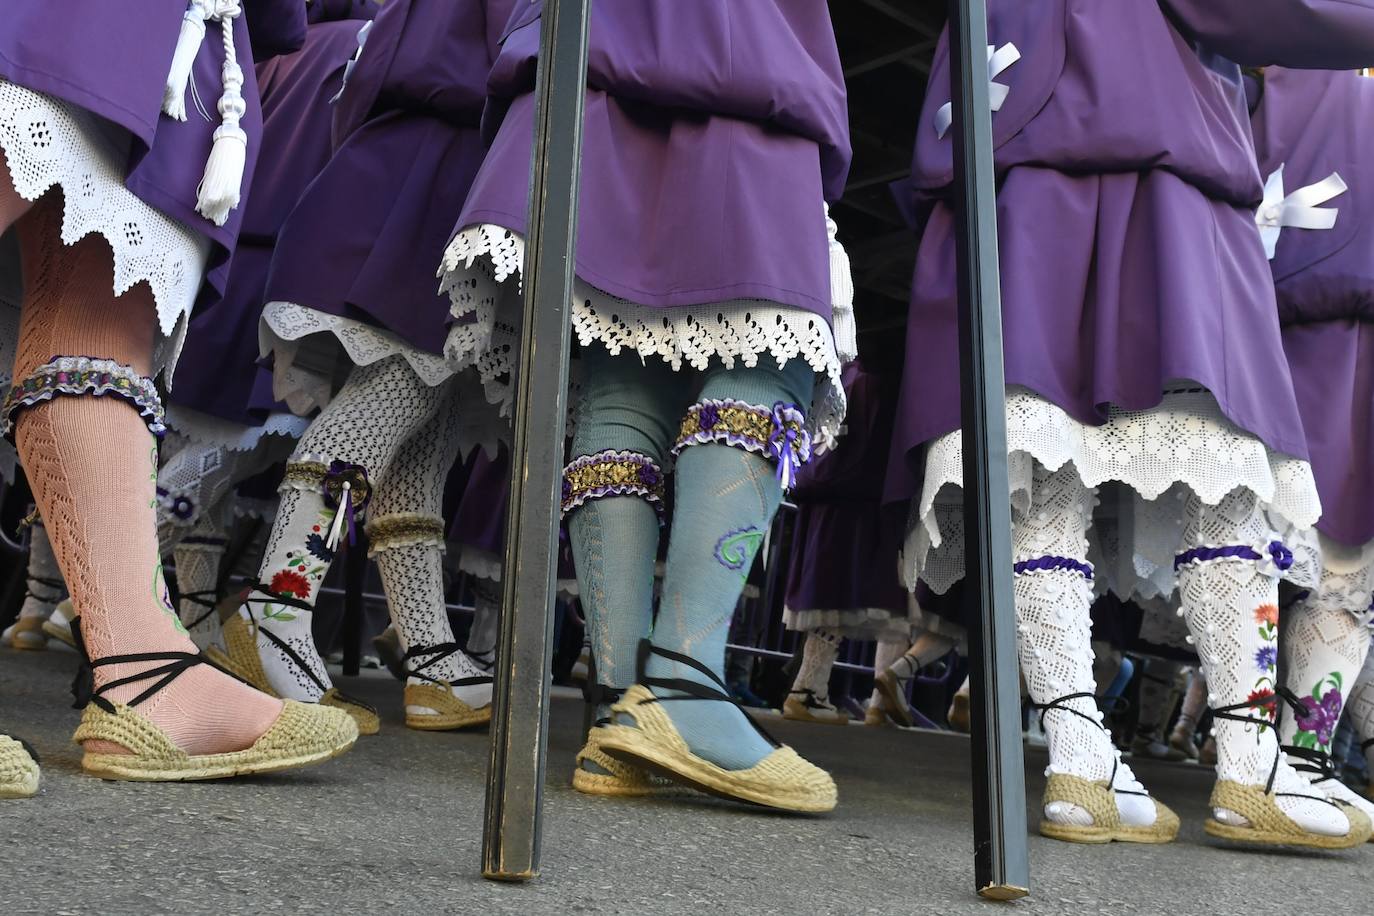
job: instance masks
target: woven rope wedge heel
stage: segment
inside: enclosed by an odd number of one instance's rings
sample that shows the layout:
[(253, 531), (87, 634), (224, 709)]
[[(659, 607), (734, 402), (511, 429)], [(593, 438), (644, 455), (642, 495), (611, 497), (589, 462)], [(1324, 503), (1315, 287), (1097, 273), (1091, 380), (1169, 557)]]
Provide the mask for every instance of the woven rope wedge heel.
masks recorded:
[(1083, 809), (1092, 817), (1092, 825), (1063, 824), (1044, 818), (1040, 821), (1040, 831), (1043, 836), (1063, 841), (1087, 844), (1102, 844), (1115, 841), (1149, 844), (1171, 843), (1177, 835), (1181, 821), (1174, 812), (1156, 799), (1151, 799), (1155, 806), (1155, 822), (1148, 826), (1129, 826), (1122, 823), (1113, 790), (1109, 781), (1093, 781), (1069, 774), (1050, 774), (1043, 796), (1042, 809), (1057, 803), (1071, 804)]
[[(460, 729), (489, 723), (492, 716), (491, 692), (495, 677), (484, 672), (454, 679), (437, 678), (425, 672), (432, 667), (456, 654), (464, 655), (456, 642), (431, 646), (413, 646), (403, 657), (407, 678), (418, 678), (428, 683), (406, 685), (403, 690), (406, 726), (413, 729), (435, 731)], [(487, 702), (477, 706), (471, 705), (455, 694), (453, 690), (462, 688), (486, 688), (481, 692)], [(413, 667), (409, 664), (418, 657), (428, 657), (427, 661)], [(468, 666), (477, 670), (475, 663)]]
[[(574, 789), (587, 795), (627, 798), (671, 794), (680, 790), (669, 780), (651, 774), (643, 768), (613, 758), (602, 750), (602, 741), (612, 720), (608, 717), (597, 721), (589, 731), (585, 744), (576, 756), (572, 784)], [(591, 707), (612, 706), (621, 700), (624, 691), (595, 684), (591, 684), (584, 688), (584, 698)]]
[(1234, 826), (1210, 817), (1204, 822), (1204, 829), (1209, 835), (1235, 842), (1271, 846), (1293, 846), (1336, 850), (1357, 847), (1369, 841), (1372, 827), (1369, 818), (1358, 809), (1333, 802), (1346, 816), (1351, 826), (1344, 836), (1328, 836), (1307, 831), (1288, 817), (1277, 804), (1279, 794), (1260, 786), (1247, 786), (1228, 780), (1218, 780), (1208, 801), (1212, 809), (1223, 809), (1239, 815), (1247, 821), (1247, 826)]
[[(85, 710), (72, 741), (83, 745), (87, 742), (110, 742), (128, 753), (110, 753), (86, 750), (81, 763), (85, 773), (105, 779), (140, 781), (185, 781), (214, 779), (291, 769), (325, 761), (346, 752), (356, 741), (359, 731), (350, 716), (340, 710), (287, 700), (275, 722), (245, 750), (192, 756), (177, 746), (164, 731), (135, 709), (196, 665), (210, 664), (203, 654), (175, 651), (139, 653), (90, 659), (81, 639), (79, 617), (72, 626), (83, 661), (72, 687), (76, 707)], [(95, 687), (94, 669), (102, 666), (147, 663), (152, 666), (138, 673)], [(126, 703), (111, 702), (103, 694), (119, 686), (152, 681), (149, 687)]]
[[(734, 703), (721, 682), (709, 669), (687, 656), (654, 647), (646, 641), (640, 645), (640, 683), (628, 688), (621, 701), (611, 706), (615, 723), (605, 727), (600, 748), (609, 756), (717, 797), (801, 813), (823, 813), (834, 809), (838, 801), (836, 785), (828, 773), (805, 760), (792, 749), (782, 745), (749, 720), (775, 749), (754, 766), (741, 770), (727, 770), (693, 753), (663, 708), (663, 702), (706, 701)], [(691, 681), (645, 677), (645, 663), (650, 652), (692, 667), (707, 676), (719, 689)], [(681, 692), (685, 696), (660, 698), (650, 691), (652, 687)], [(631, 720), (635, 725), (619, 724)]]
[(83, 771), (99, 778), (135, 781), (195, 781), (280, 771), (324, 762), (350, 750), (359, 735), (353, 719), (343, 710), (286, 700), (280, 717), (251, 747), (240, 751), (207, 755), (189, 755), (173, 744), (166, 734), (129, 706), (114, 703), (112, 712), (94, 704), (87, 706), (73, 740), (79, 743), (95, 740), (112, 742), (130, 750), (129, 754), (84, 753), (82, 763)]
[[(222, 635), (226, 650), (223, 655), (214, 650), (206, 654), (208, 658), (260, 691), (274, 697), (281, 696), (271, 685), (258, 651), (257, 635), (261, 633), (295, 663), (323, 693), (316, 702), (320, 705), (339, 709), (349, 714), (355, 720), (359, 735), (376, 735), (380, 729), (380, 719), (376, 710), (368, 704), (347, 695), (330, 685), (323, 683), (306, 662), (285, 642), (257, 623), (250, 611), (248, 619), (236, 613), (222, 622)], [(276, 604), (301, 604), (288, 597), (272, 596), (271, 601)], [(245, 600), (244, 606), (261, 600), (249, 598)], [(259, 584), (255, 590), (264, 591), (265, 587)]]
[(41, 779), (37, 754), (24, 742), (6, 735), (0, 735), (0, 799), (16, 799), (32, 797), (38, 793)]

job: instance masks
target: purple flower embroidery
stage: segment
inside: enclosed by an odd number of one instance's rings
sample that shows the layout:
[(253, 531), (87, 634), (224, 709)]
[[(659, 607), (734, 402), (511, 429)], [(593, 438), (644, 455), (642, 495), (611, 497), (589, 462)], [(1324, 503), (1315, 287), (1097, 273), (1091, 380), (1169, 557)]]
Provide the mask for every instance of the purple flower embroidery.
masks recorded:
[(1319, 744), (1326, 745), (1331, 742), (1340, 717), (1342, 705), (1340, 693), (1337, 689), (1331, 689), (1318, 700), (1309, 696), (1300, 697), (1301, 710), (1295, 712), (1295, 722), (1301, 730), (1314, 733)]
[(1273, 646), (1262, 646), (1255, 654), (1255, 662), (1259, 671), (1262, 673), (1272, 671), (1276, 668), (1277, 654), (1277, 649)]
[(718, 423), (720, 418), (718, 407), (714, 404), (706, 403), (701, 406), (698, 417), (699, 426), (702, 431), (709, 431), (714, 429)]
[(648, 487), (652, 488), (658, 486), (661, 479), (659, 471), (654, 465), (646, 463), (640, 467), (638, 474), (641, 483)]
[(571, 497), (573, 492), (573, 487), (571, 481), (565, 477), (562, 482), (561, 495), (562, 501), (566, 503)]

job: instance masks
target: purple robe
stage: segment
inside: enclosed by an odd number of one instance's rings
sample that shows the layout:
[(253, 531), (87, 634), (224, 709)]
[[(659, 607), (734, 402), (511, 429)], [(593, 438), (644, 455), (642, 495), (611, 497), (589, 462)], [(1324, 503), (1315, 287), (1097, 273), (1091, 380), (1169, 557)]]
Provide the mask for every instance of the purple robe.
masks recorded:
[[(593, 287), (643, 306), (668, 307), (741, 299), (765, 299), (830, 317), (828, 249), (820, 203), (842, 193), (850, 156), (844, 83), (828, 13), (821, 0), (693, 0), (600, 0), (592, 9), (576, 264), (577, 275)], [(533, 127), (533, 86), (542, 4), (521, 7), (510, 24), (488, 84), (492, 98), (483, 126), (494, 142), (455, 228), (489, 222), (525, 234)]]
[[(1273, 292), (1252, 212), (1262, 195), (1238, 67), (1190, 44), (1153, 1), (1046, 0), (1038, 4), (999, 0), (989, 5), (989, 43), (1015, 42), (1022, 57), (995, 78), (1010, 90), (994, 121), (1006, 382), (1036, 391), (1081, 423), (1101, 424), (1110, 405), (1136, 411), (1157, 405), (1168, 382), (1185, 379), (1207, 387), (1229, 419), (1277, 452), (1306, 459), (1308, 451), (1280, 337)], [(957, 305), (951, 189), (952, 139), (935, 133), (936, 112), (949, 98), (949, 60), (942, 38), (918, 130), (912, 181), (920, 209), (929, 213), (919, 247), (908, 327), (908, 358), (888, 483), (889, 499), (908, 499), (920, 489), (920, 445), (959, 428)], [(1243, 24), (1248, 52), (1302, 60), (1309, 49), (1302, 34), (1256, 32)], [(1346, 33), (1341, 53), (1374, 55), (1374, 31)], [(1360, 0), (1362, 20), (1374, 23), (1374, 4)]]
[(386, 328), (417, 349), (439, 354), (447, 334), (448, 301), (435, 278), (457, 212), (486, 153), (479, 131), (487, 77), (511, 0), (389, 0), (378, 15), (335, 111), (333, 130), (336, 148), (328, 164), (301, 197), (281, 231), (266, 290), (267, 301), (284, 301)]
[(845, 430), (836, 447), (803, 468), (791, 497), (799, 509), (793, 535), (786, 584), (786, 606), (795, 611), (845, 611), (886, 610), (899, 617), (907, 616), (906, 594), (900, 583), (897, 558), (903, 536), (901, 514), (880, 515), (885, 467), (889, 450), (895, 392), (876, 375), (865, 371), (857, 360), (845, 368), (843, 382), (848, 400)]
[(1319, 206), (1338, 210), (1335, 225), (1329, 230), (1282, 228), (1272, 262), (1284, 345), (1292, 375), (1323, 510), (1318, 530), (1342, 543), (1358, 547), (1374, 539), (1374, 479), (1369, 472), (1374, 455), (1374, 170), (1366, 163), (1374, 142), (1374, 81), (1351, 72), (1323, 73), (1270, 68), (1265, 72), (1262, 96), (1253, 118), (1260, 171), (1267, 176), (1282, 166), (1286, 194), (1321, 181), (1334, 172), (1344, 178), (1347, 190)]
[[(186, 7), (185, 0), (140, 0), (136, 5), (105, 0), (63, 0), (59, 14), (50, 0), (5, 0), (0, 22), (0, 78), (67, 101), (127, 129), (134, 139), (125, 185), (149, 205), (207, 237), (213, 243), (207, 278), (216, 291), (223, 291), (228, 264), (243, 219), (244, 203), (230, 212), (226, 225), (218, 227), (195, 212), (196, 197), (219, 118), (209, 121), (192, 111), (184, 123), (160, 115), (163, 92)], [(253, 59), (300, 48), (306, 33), (306, 10), (300, 0), (245, 0), (243, 13), (234, 23), (235, 45), (244, 74), (243, 96), (248, 108), (240, 123), (247, 135), (247, 156), (243, 183), (245, 203), (261, 143), (261, 117)], [(219, 95), (224, 51), (218, 24), (210, 22), (192, 70), (192, 82), (208, 95), (210, 109)]]
[[(482, 449), (476, 449), (468, 462), (464, 488), (448, 529), (448, 541), (503, 559), (511, 473), (509, 452), (503, 444), (494, 460)], [(557, 579), (566, 581), (575, 580), (576, 575), (565, 527), (560, 530), (560, 543), (557, 564)], [(449, 480), (453, 481), (456, 475), (451, 473)]]
[[(356, 51), (360, 22), (347, 18), (310, 25), (303, 50), (257, 65), (263, 115), (261, 167), (257, 170), (222, 300), (198, 310), (190, 325), (173, 394), (174, 403), (249, 426), (261, 424), (270, 412), (286, 409), (272, 398), (271, 373), (258, 366), (258, 324), (264, 302), (264, 290), (279, 230), (297, 199), (330, 158), (331, 100), (341, 87), (345, 64)], [(315, 18), (354, 10), (319, 9), (312, 3)]]

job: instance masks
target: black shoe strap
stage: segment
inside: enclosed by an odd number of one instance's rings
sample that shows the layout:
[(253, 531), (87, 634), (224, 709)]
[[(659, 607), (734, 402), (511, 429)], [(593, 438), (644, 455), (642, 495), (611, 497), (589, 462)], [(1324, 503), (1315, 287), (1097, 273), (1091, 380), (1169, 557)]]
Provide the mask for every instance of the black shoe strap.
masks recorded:
[[(780, 743), (760, 725), (728, 692), (728, 687), (717, 675), (704, 665), (689, 656), (655, 646), (647, 639), (642, 639), (639, 645), (637, 661), (637, 679), (640, 684), (650, 689), (652, 694), (653, 688), (677, 692), (680, 696), (659, 697), (655, 694), (640, 703), (698, 700), (726, 702), (736, 707), (753, 728), (773, 747), (782, 747)], [(649, 659), (653, 654), (687, 666), (706, 676), (719, 690), (702, 683), (682, 678), (656, 678), (647, 676), (647, 667)]]
[[(1255, 725), (1260, 728), (1274, 728), (1277, 735), (1282, 716), (1283, 704), (1300, 711), (1302, 707), (1298, 699), (1288, 688), (1280, 687), (1268, 696), (1257, 701), (1246, 701), (1212, 709), (1213, 719), (1236, 722)], [(1276, 751), (1270, 772), (1265, 784), (1266, 795), (1272, 791), (1283, 749), (1279, 747)], [(1273, 721), (1252, 715), (1240, 715), (1240, 711), (1266, 707), (1275, 706), (1275, 713)]]
[[(63, 600), (66, 585), (64, 580), (31, 575), (26, 577), (26, 586), (25, 597), (32, 597), (46, 604), (57, 604)], [(34, 590), (35, 585), (54, 590), (54, 594), (44, 594)]]
[(217, 606), (218, 590), (212, 589), (194, 592), (188, 592), (180, 594), (180, 599), (189, 602), (202, 608), (202, 613), (192, 620), (189, 624), (185, 624), (187, 630), (193, 630), (215, 613)]
[[(585, 703), (595, 709), (604, 706), (609, 707), (620, 701), (625, 689), (598, 684), (589, 681), (584, 684), (583, 693)], [(612, 719), (608, 716), (597, 719), (594, 723), (594, 727), (601, 727), (612, 724)]]
[(1295, 758), (1298, 762), (1291, 763), (1294, 769), (1300, 772), (1312, 774), (1315, 778), (1309, 780), (1314, 783), (1336, 779), (1338, 775), (1336, 763), (1329, 753), (1313, 748), (1308, 748), (1291, 745), (1282, 745), (1281, 750), (1290, 758)]
[[(108, 713), (115, 713), (115, 706), (102, 695), (121, 686), (151, 680), (155, 681), (152, 685), (124, 705), (136, 707), (170, 684), (184, 672), (198, 665), (205, 664), (232, 676), (199, 652), (194, 653), (177, 651), (137, 653), (107, 656), (99, 659), (91, 659), (81, 633), (80, 618), (76, 617), (71, 624), (73, 639), (82, 660), (72, 685), (74, 701), (73, 708), (84, 709), (90, 702)], [(146, 662), (166, 662), (164, 664), (148, 668), (138, 673), (109, 681), (96, 689), (94, 682), (94, 669), (116, 664), (138, 664)]]
[(825, 703), (820, 700), (814, 690), (807, 688), (789, 691), (789, 695), (800, 696), (802, 705), (809, 709), (832, 711), (834, 707)]
[[(416, 677), (434, 684), (450, 687), (463, 687), (494, 683), (494, 676), (486, 674), (451, 680), (440, 679), (426, 673), (427, 669), (459, 652), (460, 648), (455, 641), (429, 646), (417, 645), (410, 648), (403, 656), (402, 663), (408, 676)], [(412, 667), (405, 663), (421, 657), (429, 657), (427, 661)]]

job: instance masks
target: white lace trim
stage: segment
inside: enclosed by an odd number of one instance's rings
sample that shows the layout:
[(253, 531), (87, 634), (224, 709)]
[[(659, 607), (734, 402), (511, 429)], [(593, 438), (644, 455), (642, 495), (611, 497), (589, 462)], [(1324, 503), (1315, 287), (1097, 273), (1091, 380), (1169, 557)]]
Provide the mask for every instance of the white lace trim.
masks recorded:
[[(754, 366), (765, 353), (781, 365), (795, 358), (803, 358), (817, 375), (816, 390), (807, 420), (817, 453), (834, 446), (847, 406), (840, 378), (841, 366), (830, 326), (808, 311), (760, 300), (735, 300), (704, 305), (658, 308), (639, 305), (614, 297), (577, 279), (571, 318), (579, 344), (585, 347), (598, 340), (614, 355), (629, 349), (644, 358), (657, 355), (679, 372), (685, 363), (700, 372), (715, 356), (728, 368), (735, 365)], [(514, 369), (519, 331), (517, 309), (505, 309), (502, 322), (495, 321), (501, 286), (514, 277), (518, 291), (524, 256), (524, 238), (502, 227), (484, 224), (464, 229), (454, 237), (446, 251), (441, 270), (441, 291), (449, 294), (454, 318), (473, 317), (470, 324), (454, 324), (444, 351), (457, 366), (476, 365), (493, 403), (503, 403), (503, 416), (508, 412), (510, 393), (508, 381)]]
[(353, 365), (368, 365), (392, 356), (401, 356), (424, 383), (430, 386), (440, 385), (456, 371), (442, 356), (413, 347), (392, 332), (364, 323), (288, 302), (274, 301), (264, 307), (259, 332), (261, 353), (274, 353), (273, 393), (276, 398), (286, 403), (293, 413), (304, 414), (326, 405), (332, 397), (333, 373), (319, 371), (316, 367), (297, 364), (303, 339), (321, 333), (332, 334)]
[[(458, 568), (460, 572), (494, 583), (500, 583), (502, 578), (503, 562), (500, 556), (491, 552), (463, 545), (459, 550)], [(566, 599), (578, 597), (579, 591), (576, 578), (558, 578), (556, 582), (556, 590), (559, 596)]]
[(895, 637), (908, 638), (911, 631), (911, 622), (905, 609), (900, 611), (877, 608), (795, 610), (784, 606), (783, 621), (786, 629), (807, 632), (819, 629), (835, 630), (847, 638), (868, 639)]
[(275, 436), (299, 439), (308, 427), (311, 420), (285, 412), (274, 412), (260, 425), (248, 426), (190, 408), (173, 404), (167, 408), (167, 425), (186, 439), (198, 443), (219, 446), (235, 452), (252, 451), (264, 438)]
[(62, 187), (64, 199), (62, 241), (68, 246), (94, 232), (106, 239), (113, 253), (114, 294), (122, 295), (138, 282), (146, 282), (152, 291), (162, 334), (155, 361), (171, 377), (185, 335), (186, 319), (193, 307), (204, 273), (209, 247), (205, 237), (143, 202), (123, 185), (131, 140), (128, 134), (78, 107), (0, 78), (0, 141), (16, 193), (32, 202), (54, 186)]
[[(1026, 389), (1014, 386), (1007, 389), (1009, 472), (1013, 512), (1028, 509), (1035, 462), (1053, 471), (1072, 462), (1085, 485), (1095, 489), (1112, 480), (1129, 487), (1129, 504), (1116, 514), (1117, 525), (1102, 524), (1104, 512), (1095, 519), (1093, 541), (1099, 588), (1109, 587), (1122, 597), (1168, 595), (1174, 590), (1173, 556), (1179, 551), (1184, 526), (1183, 505), (1189, 490), (1209, 505), (1216, 505), (1228, 492), (1243, 487), (1254, 493), (1280, 535), (1288, 528), (1309, 529), (1321, 515), (1320, 503), (1309, 463), (1270, 451), (1261, 441), (1233, 424), (1223, 415), (1212, 394), (1194, 387), (1166, 394), (1160, 405), (1142, 412), (1111, 409), (1107, 423), (1094, 427), (1074, 421), (1062, 409)], [(903, 577), (910, 589), (919, 578), (941, 594), (962, 577), (962, 441), (958, 431), (937, 439), (928, 449), (924, 482), (905, 547)]]

